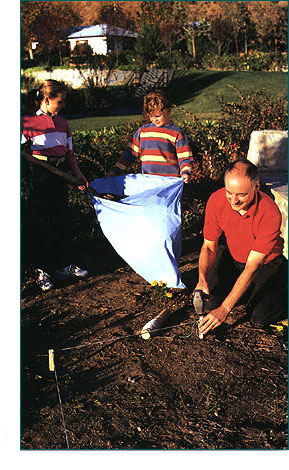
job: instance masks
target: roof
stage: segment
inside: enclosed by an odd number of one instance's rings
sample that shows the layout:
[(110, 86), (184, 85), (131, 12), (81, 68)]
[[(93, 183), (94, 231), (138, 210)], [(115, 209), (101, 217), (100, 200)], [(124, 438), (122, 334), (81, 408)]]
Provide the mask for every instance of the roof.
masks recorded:
[(93, 37), (100, 37), (107, 36), (111, 35), (116, 36), (137, 37), (137, 33), (125, 30), (122, 28), (105, 24), (101, 24), (97, 25), (89, 26), (81, 28), (77, 28), (78, 30), (68, 35), (68, 39), (82, 38)]

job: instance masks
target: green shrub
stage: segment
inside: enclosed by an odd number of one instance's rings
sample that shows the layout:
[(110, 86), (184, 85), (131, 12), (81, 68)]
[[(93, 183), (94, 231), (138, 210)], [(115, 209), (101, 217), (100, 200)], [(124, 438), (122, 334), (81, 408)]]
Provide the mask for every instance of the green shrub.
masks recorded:
[(238, 70), (263, 71), (281, 71), (287, 68), (287, 63), (288, 55), (286, 54), (270, 52), (265, 52), (249, 50), (248, 54), (241, 54), (238, 63)]
[(233, 55), (223, 54), (224, 55), (219, 55), (208, 53), (200, 59), (200, 66), (202, 69), (221, 70), (238, 70), (238, 60), (237, 56)]
[(112, 104), (110, 100), (110, 96), (106, 87), (101, 87), (95, 86), (93, 82), (91, 82), (84, 88), (84, 100), (85, 108), (88, 114), (92, 116), (96, 116), (107, 115), (112, 108)]
[[(177, 123), (187, 135), (191, 146), (194, 160), (193, 165), (193, 180), (191, 184), (184, 186), (182, 201), (183, 228), (191, 233), (199, 233), (202, 227), (206, 202), (211, 193), (223, 184), (223, 174), (228, 162), (247, 155), (251, 131), (262, 129), (286, 129), (288, 120), (287, 101), (283, 99), (274, 100), (262, 91), (248, 94), (244, 96), (236, 89), (239, 98), (232, 102), (222, 102), (223, 118), (217, 121), (211, 120), (200, 121), (186, 113), (187, 120)], [(131, 140), (133, 135), (142, 123), (137, 121), (132, 124), (123, 125), (91, 131), (73, 131), (74, 152), (78, 157), (80, 167), (89, 181), (105, 176), (118, 160), (121, 154)], [(91, 206), (87, 200), (87, 194), (81, 194), (71, 187), (70, 194), (70, 201), (71, 209), (74, 215), (75, 227), (72, 235), (74, 239), (94, 240), (102, 235)], [(30, 189), (30, 183), (28, 163), (24, 161), (22, 172), (22, 184), (21, 191), (24, 228), (27, 234), (33, 223), (40, 223), (41, 217), (34, 217), (26, 210)], [(140, 161), (128, 169), (129, 174), (140, 172)]]
[(240, 53), (239, 55), (227, 54), (217, 55), (208, 53), (200, 59), (200, 67), (204, 69), (221, 70), (248, 71), (283, 71), (288, 69), (288, 54), (284, 53), (264, 52), (249, 50), (248, 54)]
[(265, 90), (260, 90), (243, 96), (237, 88), (234, 88), (240, 99), (232, 102), (225, 102), (220, 99), (222, 110), (223, 118), (220, 122), (223, 134), (226, 138), (226, 142), (237, 147), (242, 154), (247, 154), (249, 143), (251, 133), (256, 130), (263, 130), (267, 129), (278, 130), (283, 130), (287, 129), (288, 123), (288, 100), (283, 98), (274, 99), (266, 95)]
[[(268, 97), (263, 91), (248, 94), (244, 96), (236, 89), (239, 99), (233, 102), (221, 102), (223, 118), (217, 121), (211, 120), (200, 121), (184, 110), (187, 120), (175, 123), (180, 126), (187, 135), (191, 146), (194, 159), (193, 181), (196, 185), (211, 181), (218, 181), (222, 176), (225, 168), (229, 161), (242, 157), (246, 157), (248, 151), (250, 136), (254, 130), (269, 129), (286, 129), (288, 116), (287, 105), (287, 100)], [(143, 123), (135, 122), (134, 123), (93, 131), (74, 131), (73, 136), (75, 154), (82, 156), (83, 164), (88, 166), (88, 170), (93, 177), (103, 177), (108, 170), (114, 165), (137, 129)], [(138, 162), (135, 167), (140, 171)], [(130, 172), (135, 171), (131, 167)]]
[(181, 69), (185, 70), (191, 68), (194, 64), (194, 60), (186, 51), (176, 50), (172, 50), (171, 57), (168, 51), (161, 51), (156, 54), (155, 67), (158, 68), (171, 68), (176, 70)]
[[(118, 160), (121, 154), (125, 149), (137, 129), (141, 125), (140, 121), (135, 123), (92, 131), (73, 131), (73, 142), (75, 154), (79, 156), (80, 164), (84, 172), (90, 180), (96, 178), (104, 177), (107, 172), (111, 169)], [(134, 169), (140, 171), (139, 162), (137, 162)]]

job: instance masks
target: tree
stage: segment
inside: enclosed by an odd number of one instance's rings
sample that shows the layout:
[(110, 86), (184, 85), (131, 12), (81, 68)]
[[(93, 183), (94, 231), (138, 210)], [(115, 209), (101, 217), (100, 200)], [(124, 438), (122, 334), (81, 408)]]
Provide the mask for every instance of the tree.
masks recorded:
[(205, 37), (209, 35), (211, 28), (211, 24), (205, 19), (201, 19), (203, 20), (195, 21), (185, 22), (183, 26), (183, 29), (185, 33), (185, 37), (191, 42), (193, 57), (195, 60), (196, 56), (196, 38), (199, 37)]
[(119, 2), (105, 1), (71, 1), (71, 7), (77, 14), (81, 19), (81, 24), (87, 26), (96, 24), (99, 20), (99, 13), (101, 9), (105, 6), (109, 6), (113, 3), (121, 5), (122, 11), (129, 17), (133, 20), (137, 19), (136, 18), (136, 12), (139, 10), (141, 2), (139, 1), (123, 1)]
[(101, 24), (107, 24), (107, 25), (120, 27), (124, 29), (131, 30), (135, 28), (135, 23), (133, 17), (132, 17), (126, 13), (122, 5), (123, 2), (112, 1), (110, 2), (104, 2), (100, 7), (98, 15), (98, 22)]
[(268, 48), (274, 48), (274, 52), (277, 52), (280, 46), (286, 47), (288, 38), (288, 6), (287, 2), (278, 2), (270, 1), (268, 2), (249, 2), (248, 6), (252, 19), (255, 23), (259, 38), (260, 44), (266, 47), (266, 43)]
[(62, 61), (61, 49), (62, 45), (61, 40), (63, 36), (63, 30), (72, 26), (76, 26), (80, 20), (79, 18), (71, 8), (71, 2), (49, 1), (35, 1), (30, 2), (22, 2), (21, 7), (21, 18), (22, 40), (23, 49), (30, 50), (30, 58), (31, 56), (31, 45), (33, 41), (37, 41), (41, 44), (43, 49), (49, 52), (56, 48), (60, 58), (60, 64)]
[(135, 51), (141, 56), (142, 62), (142, 66), (151, 61), (155, 60), (157, 52), (158, 52), (162, 49), (162, 45), (159, 39), (160, 35), (160, 31), (157, 25), (153, 24), (144, 24), (138, 34), (138, 35), (135, 47)]
[(217, 54), (220, 55), (225, 46), (228, 48), (233, 39), (231, 16), (228, 13), (228, 6), (233, 2), (217, 2), (214, 1), (210, 2), (202, 2), (202, 15), (210, 25), (209, 34), (209, 39), (214, 46), (217, 45)]
[(101, 6), (99, 10), (98, 17), (98, 23), (100, 24), (107, 25), (106, 36), (108, 41), (112, 41), (115, 46), (116, 64), (118, 64), (120, 48), (119, 36), (125, 36), (125, 31), (130, 31), (135, 28), (135, 24), (134, 20), (130, 15), (125, 12), (121, 3), (116, 1), (112, 1), (110, 2), (104, 2)]
[(137, 21), (140, 28), (145, 24), (149, 24), (156, 25), (160, 26), (167, 14), (170, 7), (171, 2), (157, 1), (142, 1), (140, 7), (140, 11), (137, 12)]
[(184, 6), (184, 2), (180, 1), (170, 1), (169, 4), (169, 9), (163, 20), (160, 24), (160, 29), (161, 35), (160, 39), (163, 44), (164, 48), (169, 50), (170, 63), (172, 59), (172, 51), (178, 47), (183, 38), (183, 26), (185, 22), (186, 14), (186, 10)]
[(183, 20), (182, 31), (182, 37), (187, 40), (188, 45), (188, 49), (192, 54), (195, 60), (197, 54), (196, 51), (196, 37), (207, 36), (210, 29), (210, 23), (204, 18), (203, 9), (203, 2), (192, 2), (185, 2), (184, 6), (185, 12)]
[(33, 59), (33, 55), (32, 44), (36, 39), (34, 30), (33, 29), (33, 25), (37, 18), (41, 13), (41, 2), (34, 1), (28, 2), (23, 2), (22, 0), (21, 5), (21, 46), (24, 51), (28, 51), (30, 59), (34, 60)]
[(229, 28), (228, 35), (228, 39), (233, 38), (236, 53), (239, 54), (240, 49), (243, 45), (245, 54), (249, 53), (248, 52), (248, 42), (254, 38), (255, 40), (256, 31), (253, 23), (250, 17), (250, 13), (248, 9), (248, 2), (241, 1), (239, 2), (221, 2), (221, 11), (222, 17)]
[[(173, 48), (174, 50), (183, 37), (182, 30), (186, 14), (185, 6), (183, 1), (143, 1), (140, 6), (140, 10), (136, 13), (137, 23), (140, 29), (140, 33), (146, 35), (149, 30), (149, 26), (158, 28), (160, 34), (155, 40), (160, 44), (158, 48), (159, 50), (168, 50), (170, 59), (171, 62)], [(157, 48), (156, 43), (153, 48), (155, 52)], [(142, 51), (145, 55), (145, 51), (142, 47)], [(152, 42), (149, 39), (148, 37), (148, 42)], [(152, 31), (156, 31), (153, 27)]]
[(172, 56), (172, 51), (175, 45), (177, 37), (178, 37), (178, 32), (176, 28), (176, 23), (172, 21), (171, 22), (167, 22), (161, 25), (160, 30), (160, 35), (161, 41), (164, 46), (164, 47), (168, 49), (170, 62), (171, 62)]

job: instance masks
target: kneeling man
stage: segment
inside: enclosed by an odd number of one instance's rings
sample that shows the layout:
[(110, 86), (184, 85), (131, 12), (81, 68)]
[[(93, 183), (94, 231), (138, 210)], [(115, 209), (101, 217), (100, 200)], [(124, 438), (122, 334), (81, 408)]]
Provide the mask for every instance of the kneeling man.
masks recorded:
[(199, 323), (200, 332), (204, 334), (221, 325), (226, 319), (233, 307), (238, 303), (246, 303), (246, 309), (252, 323), (257, 326), (265, 326), (283, 319), (287, 317), (287, 259), (282, 255), (284, 241), (280, 235), (281, 219), (281, 214), (276, 204), (268, 195), (261, 191), (257, 167), (248, 160), (238, 160), (231, 163), (226, 171), (224, 180), (225, 186), (211, 195), (207, 203), (204, 227), (204, 240), (199, 259), (199, 278), (195, 290), (199, 289), (209, 297), (208, 308), (204, 311), (210, 311)]

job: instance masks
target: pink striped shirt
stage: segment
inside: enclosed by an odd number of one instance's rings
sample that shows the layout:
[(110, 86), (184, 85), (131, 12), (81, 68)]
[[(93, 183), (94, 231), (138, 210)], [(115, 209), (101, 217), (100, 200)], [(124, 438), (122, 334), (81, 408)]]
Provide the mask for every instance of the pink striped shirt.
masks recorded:
[(45, 114), (39, 109), (35, 115), (31, 116), (24, 116), (22, 119), (22, 130), (21, 143), (23, 144), (27, 142), (31, 142), (31, 150), (33, 155), (43, 155), (49, 157), (62, 157), (65, 155), (72, 158), (73, 154), (72, 135), (68, 124), (64, 118), (58, 115), (52, 116)]

